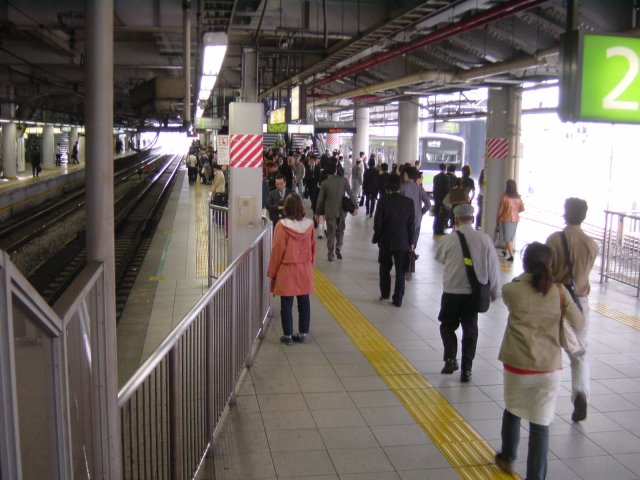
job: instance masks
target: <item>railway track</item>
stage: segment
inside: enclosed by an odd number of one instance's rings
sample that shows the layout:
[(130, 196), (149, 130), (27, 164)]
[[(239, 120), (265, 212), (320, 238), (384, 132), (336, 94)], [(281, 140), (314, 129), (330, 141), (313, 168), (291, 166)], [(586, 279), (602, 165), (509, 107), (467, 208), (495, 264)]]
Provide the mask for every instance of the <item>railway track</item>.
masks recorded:
[[(156, 157), (152, 161), (144, 163), (147, 172), (140, 180), (137, 186), (122, 194), (115, 204), (115, 250), (117, 313), (119, 318), (144, 256), (150, 244), (152, 233), (159, 219), (176, 175), (184, 161), (181, 155)], [(73, 238), (39, 265), (28, 277), (34, 286), (51, 305), (56, 301), (86, 264), (84, 224), (73, 237)], [(120, 184), (129, 175), (137, 175), (141, 167), (139, 166), (128, 173), (119, 172), (116, 176)], [(46, 237), (46, 227), (39, 226), (33, 228), (33, 238)], [(47, 224), (57, 224), (66, 219), (64, 212), (55, 220), (51, 219)], [(74, 208), (75, 212), (85, 210), (77, 203)], [(21, 237), (30, 237), (28, 233), (22, 232)], [(21, 250), (29, 246), (20, 245)]]

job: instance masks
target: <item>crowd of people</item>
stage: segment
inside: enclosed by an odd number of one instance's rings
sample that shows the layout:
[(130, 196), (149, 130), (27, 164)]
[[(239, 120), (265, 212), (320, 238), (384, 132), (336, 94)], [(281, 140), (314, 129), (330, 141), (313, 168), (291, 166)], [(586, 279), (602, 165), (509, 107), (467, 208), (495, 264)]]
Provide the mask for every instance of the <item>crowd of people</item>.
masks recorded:
[[(266, 154), (264, 177), (265, 206), (275, 224), (274, 248), (269, 267), (273, 293), (281, 296), (282, 343), (306, 342), (310, 324), (309, 294), (313, 292), (312, 268), (316, 253), (316, 238), (326, 238), (328, 261), (343, 260), (342, 247), (347, 213), (358, 214), (358, 207), (365, 207), (365, 216), (374, 218), (372, 242), (378, 245), (380, 300), (390, 300), (394, 306), (401, 308), (406, 280), (410, 279), (407, 259), (415, 252), (423, 216), (430, 211), (434, 217), (433, 232), (437, 242), (435, 259), (443, 265), (443, 290), (439, 314), (444, 366), (441, 373), (447, 375), (461, 369), (460, 382), (470, 382), (478, 337), (478, 314), (487, 310), (490, 302), (501, 296), (509, 312), (499, 357), (504, 366), (504, 393), (505, 405), (501, 429), (502, 447), (494, 460), (501, 470), (512, 474), (519, 440), (521, 419), (528, 420), (530, 432), (526, 479), (546, 479), (549, 426), (554, 417), (562, 364), (561, 322), (568, 323), (575, 332), (583, 348), (581, 352), (569, 352), (572, 383), (573, 422), (586, 420), (589, 395), (589, 365), (587, 353), (589, 274), (597, 254), (596, 244), (580, 228), (588, 210), (585, 200), (570, 197), (565, 204), (566, 229), (550, 236), (545, 243), (533, 242), (522, 251), (524, 273), (502, 286), (496, 240), (480, 230), (480, 219), (476, 217), (473, 202), (482, 207), (484, 170), (481, 174), (478, 196), (469, 166), (463, 167), (461, 178), (456, 175), (454, 166), (443, 164), (434, 179), (433, 204), (421, 184), (421, 174), (416, 165), (407, 164), (390, 166), (360, 152), (355, 161), (345, 162), (338, 151), (317, 158), (308, 147), (289, 156), (269, 150)], [(500, 238), (503, 261), (514, 262), (514, 236), (524, 205), (514, 180), (509, 179), (501, 197), (496, 218), (496, 235)], [(298, 299), (299, 331), (294, 336), (292, 326), (293, 297)], [(314, 221), (303, 216), (303, 198), (309, 199)], [(462, 330), (460, 365), (458, 359), (458, 327)], [(395, 285), (391, 288), (391, 268), (395, 266)]]

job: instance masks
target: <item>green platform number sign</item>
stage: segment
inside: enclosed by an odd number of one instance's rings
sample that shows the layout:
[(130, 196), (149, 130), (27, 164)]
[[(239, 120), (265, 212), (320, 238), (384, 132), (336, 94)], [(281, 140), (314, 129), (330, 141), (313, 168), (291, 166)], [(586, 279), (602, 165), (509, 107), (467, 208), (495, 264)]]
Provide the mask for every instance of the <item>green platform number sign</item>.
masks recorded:
[(615, 36), (595, 35), (584, 35), (582, 40), (581, 57), (582, 63), (580, 71), (581, 89), (579, 100), (580, 106), (580, 118), (587, 120), (628, 123), (640, 123), (640, 38)]

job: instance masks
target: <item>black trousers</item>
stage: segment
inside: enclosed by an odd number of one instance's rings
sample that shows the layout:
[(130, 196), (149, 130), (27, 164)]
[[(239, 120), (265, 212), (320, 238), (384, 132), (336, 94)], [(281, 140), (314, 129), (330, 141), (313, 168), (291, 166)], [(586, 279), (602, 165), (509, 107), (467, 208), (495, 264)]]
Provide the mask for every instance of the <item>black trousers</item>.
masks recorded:
[(443, 360), (454, 358), (455, 359), (457, 355), (457, 340), (456, 331), (461, 324), (462, 328), (462, 370), (471, 370), (475, 354), (478, 335), (478, 314), (472, 306), (471, 298), (471, 294), (453, 294), (444, 292), (441, 298), (441, 308), (438, 317), (440, 321), (440, 332), (444, 348)]
[(366, 213), (370, 215), (373, 215), (375, 211), (375, 207), (377, 199), (377, 194), (365, 194), (365, 203)]
[(401, 304), (405, 290), (405, 267), (406, 257), (408, 252), (404, 251), (387, 251), (380, 250), (379, 259), (379, 277), (381, 297), (388, 298), (390, 294), (391, 284), (391, 277), (390, 272), (393, 265), (395, 264), (395, 280), (394, 291), (392, 299), (397, 304)]
[(440, 235), (444, 234), (444, 231), (447, 226), (448, 220), (448, 213), (445, 207), (441, 205), (436, 204), (435, 209), (435, 213), (433, 225), (433, 231), (434, 235)]

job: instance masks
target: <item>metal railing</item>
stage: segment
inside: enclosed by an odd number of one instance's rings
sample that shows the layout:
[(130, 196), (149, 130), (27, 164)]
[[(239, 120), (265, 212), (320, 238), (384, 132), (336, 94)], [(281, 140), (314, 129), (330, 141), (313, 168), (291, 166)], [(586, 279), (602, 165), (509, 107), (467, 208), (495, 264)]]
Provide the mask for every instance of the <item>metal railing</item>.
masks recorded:
[[(123, 452), (123, 479), (189, 479), (195, 476), (209, 448), (211, 440), (229, 404), (234, 402), (236, 385), (244, 368), (251, 365), (257, 340), (264, 335), (270, 312), (269, 284), (265, 281), (271, 247), (271, 229), (268, 223), (253, 244), (221, 274), (215, 283), (123, 387), (117, 396), (121, 415), (121, 429)], [(225, 230), (216, 225), (211, 223), (211, 230)], [(212, 207), (212, 215), (220, 210)]]
[(602, 258), (600, 274), (601, 282), (612, 279), (636, 288), (636, 296), (640, 296), (640, 212), (617, 212), (605, 210), (605, 225), (602, 246)]
[(209, 204), (209, 228), (208, 232), (209, 238), (209, 254), (208, 258), (209, 286), (222, 274), (228, 265), (229, 251), (228, 218), (228, 207), (223, 207)]
[(0, 251), (0, 477), (9, 480), (36, 478), (66, 479), (119, 478), (119, 451), (116, 444), (111, 442), (105, 394), (110, 387), (108, 365), (114, 362), (107, 353), (108, 329), (116, 327), (105, 320), (104, 309), (100, 308), (108, 286), (102, 264), (89, 263), (52, 309), (14, 266), (5, 252)]

